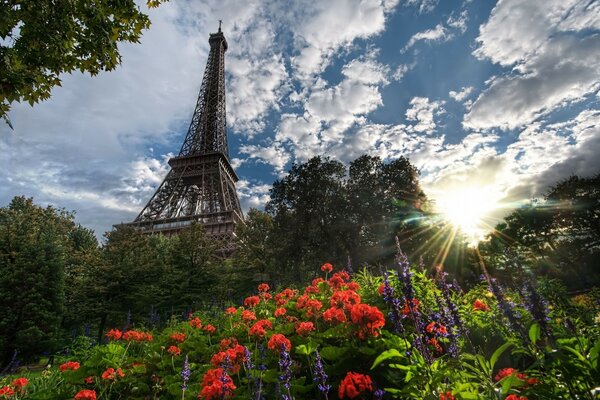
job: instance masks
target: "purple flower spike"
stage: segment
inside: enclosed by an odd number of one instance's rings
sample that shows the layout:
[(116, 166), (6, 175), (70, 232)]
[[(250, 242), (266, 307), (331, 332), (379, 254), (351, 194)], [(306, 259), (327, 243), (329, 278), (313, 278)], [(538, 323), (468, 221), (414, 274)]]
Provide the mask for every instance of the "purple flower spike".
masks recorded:
[(325, 399), (328, 399), (328, 393), (332, 386), (327, 383), (328, 377), (324, 370), (323, 364), (320, 355), (316, 349), (315, 354), (314, 375), (313, 382), (314, 380), (317, 384), (319, 391), (324, 395)]
[(189, 381), (191, 375), (191, 371), (189, 366), (188, 357), (186, 354), (184, 361), (183, 368), (181, 372), (181, 379), (182, 381), (181, 388), (184, 394), (188, 387), (187, 384)]

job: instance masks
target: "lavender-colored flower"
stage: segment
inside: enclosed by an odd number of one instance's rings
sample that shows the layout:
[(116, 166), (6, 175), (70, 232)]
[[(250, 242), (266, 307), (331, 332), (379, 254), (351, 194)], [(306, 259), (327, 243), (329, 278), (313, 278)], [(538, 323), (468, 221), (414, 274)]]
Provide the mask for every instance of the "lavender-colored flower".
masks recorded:
[(522, 293), (525, 300), (524, 304), (526, 308), (538, 324), (542, 333), (548, 338), (552, 340), (553, 336), (549, 323), (550, 321), (548, 303), (536, 290), (534, 286), (529, 282), (525, 282)]
[(374, 399), (378, 400), (382, 400), (385, 393), (386, 392), (382, 389), (378, 389), (373, 392)]
[(259, 361), (258, 370), (261, 371), (265, 371), (267, 368), (265, 364), (264, 363), (266, 355), (265, 354), (265, 347), (261, 344), (259, 342), (258, 346), (259, 354)]
[(464, 334), (464, 327), (458, 311), (458, 307), (452, 298), (450, 286), (445, 279), (447, 273), (441, 272), (437, 281), (439, 287), (441, 291), (443, 300), (436, 296), (436, 301), (441, 314), (441, 318), (448, 332), (448, 337), (450, 341), (448, 351), (452, 357), (457, 357), (459, 352), (458, 337), (462, 334)]
[(402, 323), (401, 311), (402, 305), (402, 300), (395, 296), (394, 288), (390, 285), (389, 278), (387, 270), (384, 274), (384, 282), (383, 297), (385, 302), (387, 303), (390, 310), (388, 314), (388, 318), (392, 325), (392, 329), (395, 334), (404, 333), (404, 327)]
[(320, 392), (324, 395), (325, 399), (328, 399), (328, 393), (332, 386), (327, 383), (328, 377), (324, 370), (322, 359), (317, 349), (315, 353), (314, 376), (313, 381), (317, 383), (318, 388)]
[(220, 366), (221, 367), (223, 372), (222, 373), (220, 377), (220, 381), (222, 382), (222, 398), (225, 398), (226, 394), (227, 394), (228, 372), (231, 367), (230, 359), (229, 356), (225, 356)]
[(489, 277), (488, 282), (490, 290), (494, 295), (498, 303), (498, 305), (508, 322), (508, 327), (511, 332), (514, 332), (523, 337), (525, 337), (522, 326), (518, 320), (521, 316), (514, 309), (514, 304), (509, 303), (506, 299), (502, 288), (497, 282), (494, 278)]
[[(448, 285), (445, 279), (448, 273), (442, 272), (437, 282), (442, 294), (444, 301), (445, 309), (448, 313), (448, 318), (451, 322), (451, 324), (456, 330), (458, 334), (464, 334), (464, 326), (460, 317), (458, 307), (452, 298), (451, 289), (450, 285)], [(458, 285), (454, 283), (453, 285), (455, 289), (460, 289)]]
[(286, 345), (282, 344), (280, 355), (279, 365), (281, 374), (279, 376), (279, 384), (286, 390), (281, 390), (281, 400), (293, 400), (290, 391), (290, 383), (292, 376), (291, 368), (292, 362), (289, 354), (286, 349)]
[(412, 345), (422, 354), (426, 361), (430, 364), (433, 360), (431, 353), (426, 344), (425, 324), (421, 321), (420, 314), (414, 302), (415, 296), (415, 291), (412, 282), (412, 274), (407, 256), (401, 251), (399, 240), (396, 236), (397, 253), (396, 258), (398, 279), (402, 282), (402, 290), (404, 297), (405, 304), (408, 308), (409, 312), (405, 317), (410, 317), (413, 321), (415, 328), (415, 333)]
[[(188, 359), (188, 355), (186, 355), (184, 360), (183, 367), (181, 373), (181, 379), (182, 381), (181, 388), (184, 394), (188, 387), (187, 384), (189, 381), (191, 375), (191, 371), (189, 365)], [(183, 393), (182, 397), (182, 399), (184, 395)]]

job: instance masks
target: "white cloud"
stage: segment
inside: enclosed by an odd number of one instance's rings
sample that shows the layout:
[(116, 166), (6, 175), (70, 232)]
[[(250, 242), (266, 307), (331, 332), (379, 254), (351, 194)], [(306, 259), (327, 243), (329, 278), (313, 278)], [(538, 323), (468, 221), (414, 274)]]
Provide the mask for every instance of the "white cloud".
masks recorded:
[(264, 146), (252, 145), (245, 145), (240, 148), (240, 153), (248, 155), (248, 159), (256, 159), (264, 163), (271, 165), (279, 172), (283, 171), (284, 166), (286, 165), (290, 158), (289, 154), (284, 149), (277, 145)]
[(470, 94), (474, 91), (474, 87), (462, 87), (460, 91), (459, 92), (453, 91), (449, 91), (449, 96), (453, 99), (458, 102), (461, 102), (471, 95)]
[(404, 64), (400, 64), (396, 69), (392, 76), (393, 79), (397, 81), (401, 81), (405, 74), (416, 65), (414, 63), (410, 65)]
[(433, 42), (434, 41), (444, 41), (449, 40), (449, 34), (446, 28), (442, 24), (438, 24), (435, 28), (415, 33), (409, 40), (405, 46), (401, 51), (404, 52), (413, 46), (419, 41)]
[(451, 15), (446, 22), (447, 27), (442, 24), (437, 24), (434, 28), (418, 32), (413, 35), (402, 49), (402, 54), (415, 45), (418, 41), (433, 42), (445, 42), (454, 38), (456, 30), (457, 32), (464, 33), (467, 28), (466, 24), (468, 20), (468, 14), (466, 10), (464, 10), (457, 16)]
[(405, 5), (406, 6), (416, 7), (418, 9), (419, 13), (428, 13), (434, 10), (437, 5), (439, 1), (440, 0), (406, 0)]
[(406, 110), (406, 118), (410, 121), (417, 121), (417, 123), (414, 127), (414, 130), (420, 132), (431, 132), (436, 128), (436, 124), (434, 120), (434, 116), (443, 113), (444, 109), (442, 108), (443, 102), (437, 101), (431, 101), (427, 98), (421, 97), (414, 97), (410, 102), (410, 108)]
[[(292, 58), (292, 62), (297, 72), (305, 79), (310, 80), (313, 75), (319, 73), (328, 65), (330, 57), (340, 48), (348, 45), (358, 38), (368, 38), (381, 32), (384, 28), (386, 13), (391, 12), (395, 2), (376, 0), (334, 0), (323, 2), (307, 1), (285, 3), (285, 9), (281, 12), (289, 17), (287, 21), (292, 28), (297, 42), (296, 47), (300, 49), (298, 55)], [(288, 8), (294, 7), (293, 11)]]
[(356, 59), (345, 65), (342, 69), (342, 74), (350, 80), (360, 83), (367, 84), (385, 84), (389, 83), (388, 76), (390, 72), (389, 67), (382, 64), (372, 59), (368, 58), (366, 59)]
[(568, 102), (577, 101), (600, 88), (600, 54), (597, 50), (600, 46), (600, 35), (580, 35), (578, 31), (600, 26), (600, 8), (590, 2), (584, 7), (577, 1), (533, 1), (523, 2), (510, 0), (499, 3), (494, 9), (488, 22), (480, 27), (479, 46), (474, 53), (478, 58), (486, 58), (503, 66), (512, 66), (512, 71), (489, 81), (489, 86), (474, 102), (463, 123), (467, 127), (477, 129), (496, 127), (511, 129), (523, 126), (552, 111)]
[(270, 199), (269, 192), (272, 186), (264, 183), (241, 179), (236, 185), (238, 196), (240, 200), (242, 211), (246, 214), (250, 208), (255, 208), (262, 209)]

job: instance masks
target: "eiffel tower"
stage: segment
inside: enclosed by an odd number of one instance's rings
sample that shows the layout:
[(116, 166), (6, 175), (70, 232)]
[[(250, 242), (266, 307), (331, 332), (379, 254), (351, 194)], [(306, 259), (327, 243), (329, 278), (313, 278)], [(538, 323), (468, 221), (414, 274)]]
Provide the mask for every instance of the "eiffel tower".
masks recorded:
[(168, 235), (176, 234), (196, 221), (204, 227), (207, 233), (223, 243), (222, 251), (226, 253), (231, 252), (235, 247), (233, 240), (235, 235), (234, 230), (236, 224), (243, 223), (243, 216), (234, 184), (239, 180), (229, 161), (226, 124), (224, 54), (228, 47), (227, 42), (221, 30), (221, 21), (219, 21), (219, 31), (209, 36), (210, 51), (197, 102), (187, 134), (178, 155), (168, 160), (171, 169), (152, 197), (132, 223), (123, 224), (149, 234), (160, 233)]

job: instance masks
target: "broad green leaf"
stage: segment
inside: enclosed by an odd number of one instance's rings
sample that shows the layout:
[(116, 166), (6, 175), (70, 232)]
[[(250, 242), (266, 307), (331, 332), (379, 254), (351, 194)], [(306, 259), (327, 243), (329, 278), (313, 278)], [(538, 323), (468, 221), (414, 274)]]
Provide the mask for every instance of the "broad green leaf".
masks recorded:
[(371, 367), (371, 370), (378, 366), (380, 363), (391, 358), (403, 357), (402, 353), (395, 349), (391, 349), (383, 352), (375, 359)]
[(300, 355), (305, 355), (307, 356), (313, 353), (317, 348), (317, 343), (310, 341), (308, 343), (296, 346), (296, 353)]
[(528, 334), (529, 334), (529, 338), (533, 344), (536, 344), (539, 339), (540, 339), (541, 335), (540, 328), (538, 323), (533, 323), (530, 328)]
[(493, 371), (495, 365), (498, 359), (502, 354), (505, 351), (510, 347), (512, 346), (512, 343), (508, 342), (498, 348), (492, 355), (490, 359), (490, 374), (492, 370)]

